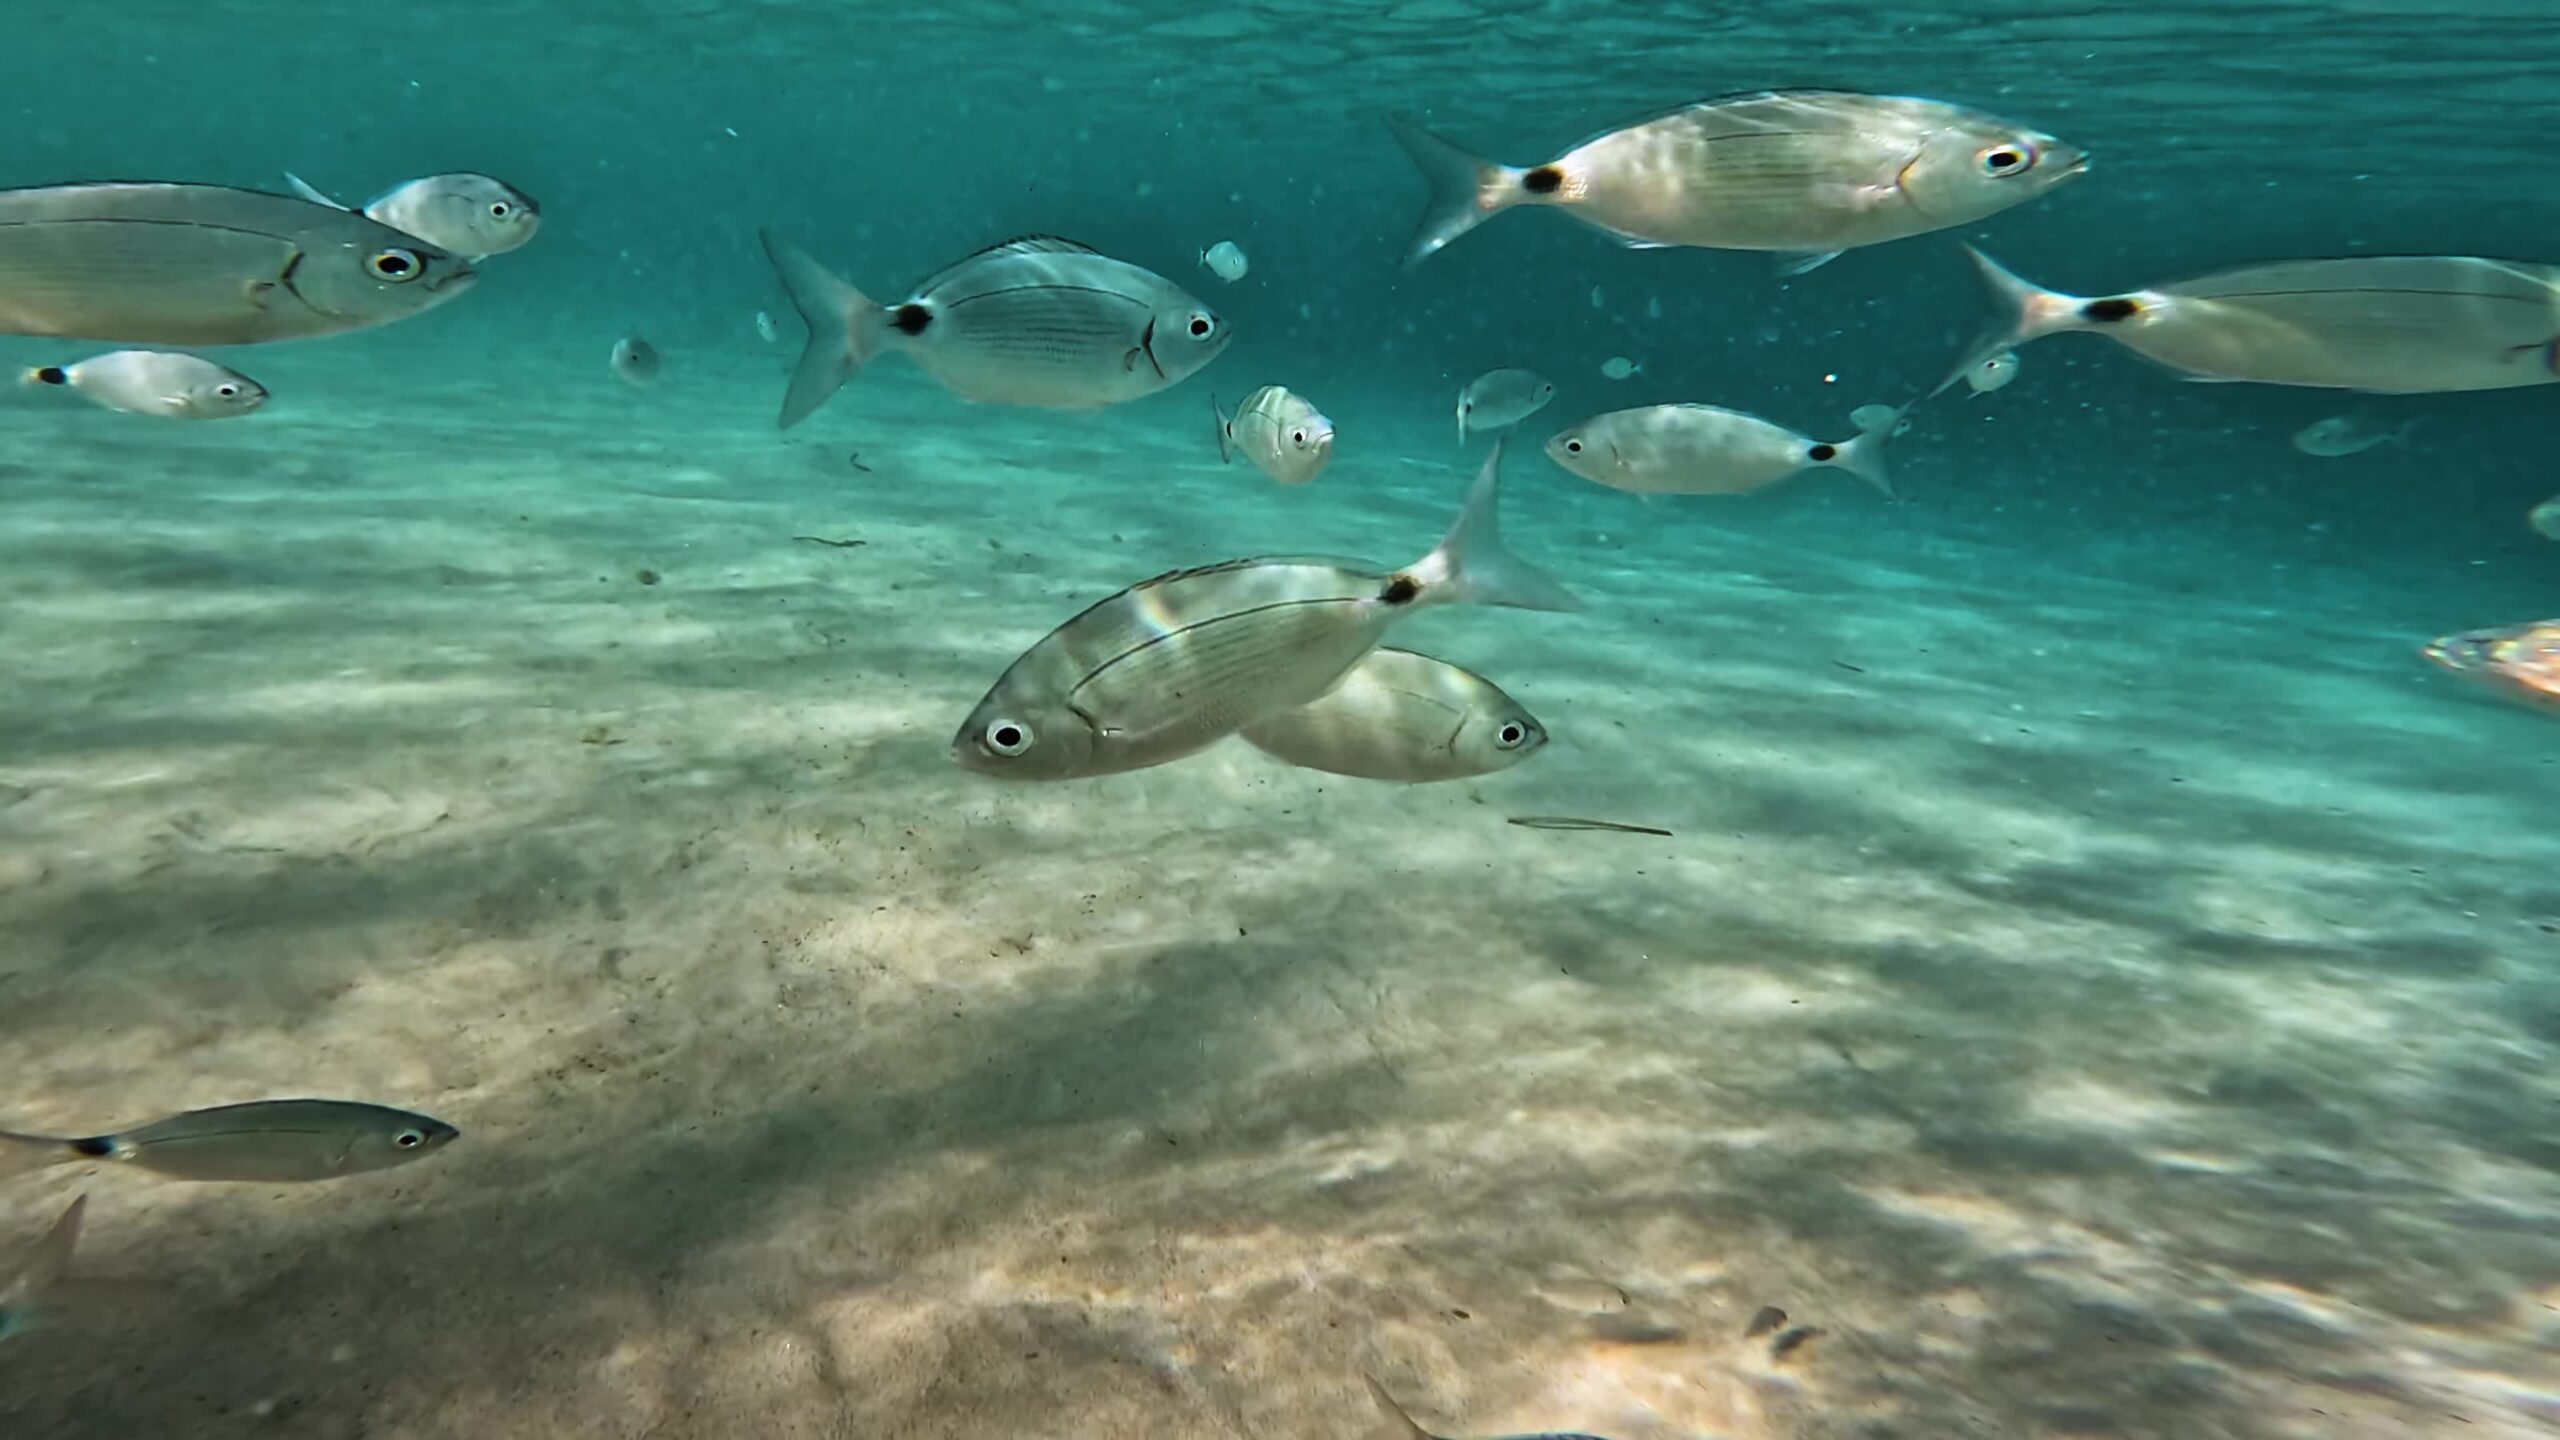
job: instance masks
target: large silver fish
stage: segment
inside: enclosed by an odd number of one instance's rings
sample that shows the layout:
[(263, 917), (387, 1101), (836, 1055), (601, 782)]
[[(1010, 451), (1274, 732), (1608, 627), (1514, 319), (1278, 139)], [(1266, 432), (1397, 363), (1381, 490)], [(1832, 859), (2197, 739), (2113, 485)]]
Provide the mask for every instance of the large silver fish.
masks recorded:
[(1222, 464), (1239, 450), (1261, 471), (1280, 484), (1292, 485), (1310, 482), (1328, 464), (1335, 436), (1333, 424), (1307, 400), (1280, 386), (1262, 386), (1245, 396), (1232, 415), (1221, 414), (1214, 395), (1210, 396)]
[(1543, 376), (1525, 369), (1505, 368), (1486, 372), (1467, 384), (1457, 397), (1456, 418), (1462, 443), (1470, 434), (1505, 429), (1539, 410), (1552, 400), (1556, 387)]
[(1508, 769), (1535, 754), (1548, 738), (1544, 725), (1491, 681), (1452, 663), (1410, 651), (1382, 647), (1371, 652), (1317, 701), (1270, 715), (1240, 730), (1241, 739), (1266, 753), (1299, 767), (1362, 778), (1417, 783), (1476, 777)]
[[(517, 249), (532, 238), (542, 220), (538, 204), (529, 196), (497, 178), (467, 171), (427, 176), (399, 184), (360, 207), (361, 214), (455, 254), (477, 259)], [(358, 209), (340, 204), (288, 171), (285, 177), (295, 194), (309, 201), (342, 209)]]
[(26, 372), (29, 384), (63, 387), (105, 408), (162, 418), (192, 420), (233, 418), (256, 411), (270, 396), (256, 380), (216, 362), (180, 352), (119, 350), (66, 365), (47, 365)]
[(1980, 111), (1928, 99), (1803, 89), (1733, 95), (1692, 104), (1593, 136), (1544, 164), (1522, 168), (1480, 159), (1397, 115), (1388, 124), (1422, 172), (1432, 192), (1404, 262), (1415, 265), (1494, 214), (1523, 205), (1551, 205), (1633, 247), (1679, 246), (1781, 252), (1791, 272), (1810, 269), (1846, 249), (1967, 225), (2044, 193), (2087, 169), (2086, 153), (2052, 136)]
[(1668, 404), (1609, 412), (1559, 432), (1546, 443), (1546, 454), (1559, 465), (1578, 476), (1615, 489), (1642, 494), (1742, 494), (1765, 487), (1808, 468), (1831, 467), (1849, 471), (1888, 498), (1895, 498), (1882, 447), (1900, 428), (1904, 411), (1887, 407), (1860, 407), (1857, 417), (1863, 433), (1841, 442), (1821, 442), (1745, 412), (1698, 404)]
[(1214, 312), (1179, 287), (1150, 271), (1057, 237), (1024, 236), (987, 248), (930, 276), (894, 306), (873, 302), (801, 251), (767, 233), (763, 242), (786, 291), (809, 329), (809, 337), (782, 406), (779, 424), (786, 429), (808, 416), (868, 360), (886, 351), (903, 351), (954, 395), (981, 402), (1064, 409), (1099, 409), (1167, 389), (1203, 367), (1226, 346), (1230, 332)]
[(9, 1270), (0, 1271), (0, 1342), (41, 1326), (50, 1310), (52, 1301), (66, 1279), (83, 1224), (87, 1197), (77, 1196), (33, 1248)]
[(1452, 530), (1429, 554), (1401, 570), (1382, 571), (1353, 562), (1301, 557), (1246, 559), (1161, 575), (1101, 601), (1060, 626), (1014, 662), (963, 722), (951, 746), (955, 761), (971, 771), (1009, 780), (1064, 780), (1140, 769), (1188, 755), (1272, 714), (1317, 700), (1376, 647), (1390, 626), (1419, 611), (1441, 603), (1478, 603), (1541, 610), (1578, 610), (1581, 602), (1540, 571), (1502, 550), (1495, 515), (1501, 445), (1496, 441)]
[(2261, 383), (2386, 393), (2429, 393), (2518, 387), (2560, 381), (2560, 267), (2469, 257), (2385, 256), (2286, 261), (2237, 269), (2139, 291), (2100, 297), (2073, 296), (2045, 288), (2008, 271), (1981, 251), (1967, 247), (1991, 294), (1996, 314), (1974, 349), (1937, 390), (1947, 390), (1985, 357), (2048, 335), (2079, 331), (2099, 334), (2193, 380)]
[(460, 1134), (454, 1127), (426, 1116), (368, 1103), (288, 1098), (189, 1111), (130, 1131), (82, 1138), (39, 1136), (0, 1131), (0, 1177), (88, 1159), (122, 1161), (167, 1176), (186, 1180), (281, 1182), (315, 1181), (405, 1164), (442, 1147)]
[(171, 346), (241, 344), (318, 336), (390, 323), (449, 300), (470, 286), (474, 273), (466, 261), (362, 215), (285, 196), (208, 185), (105, 183), (0, 191), (0, 333)]

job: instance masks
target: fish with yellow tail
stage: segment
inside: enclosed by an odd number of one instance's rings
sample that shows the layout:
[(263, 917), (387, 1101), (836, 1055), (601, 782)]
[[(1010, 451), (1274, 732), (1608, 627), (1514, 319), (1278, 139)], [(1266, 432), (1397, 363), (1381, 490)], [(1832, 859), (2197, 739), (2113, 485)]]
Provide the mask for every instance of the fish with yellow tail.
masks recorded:
[(2542, 620), (2499, 628), (2459, 632), (2438, 637), (2423, 647), (2421, 655), (2436, 666), (2508, 698), (2542, 709), (2560, 712), (2560, 620)]

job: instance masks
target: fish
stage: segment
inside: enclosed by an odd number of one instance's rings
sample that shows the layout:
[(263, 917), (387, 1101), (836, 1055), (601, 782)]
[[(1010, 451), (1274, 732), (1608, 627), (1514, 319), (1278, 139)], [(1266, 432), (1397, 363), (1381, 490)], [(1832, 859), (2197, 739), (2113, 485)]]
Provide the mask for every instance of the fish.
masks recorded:
[(301, 199), (363, 215), (457, 255), (475, 260), (516, 250), (531, 240), (541, 223), (540, 207), (530, 196), (497, 178), (467, 171), (433, 175), (398, 184), (361, 207), (344, 206), (290, 172), (284, 174), (290, 188)]
[(259, 382), (224, 365), (185, 353), (121, 349), (66, 365), (47, 365), (27, 371), (24, 378), (27, 384), (65, 388), (102, 407), (137, 414), (184, 420), (222, 419), (246, 415), (262, 407), (270, 394)]
[(1579, 610), (1582, 601), (1536, 568), (1503, 550), (1496, 513), (1502, 443), (1496, 440), (1452, 529), (1431, 552), (1405, 568), (1384, 572), (1356, 562), (1306, 557), (1252, 558), (1168, 572), (1104, 599), (1062, 624), (1013, 662), (964, 720), (951, 745), (952, 758), (965, 769), (994, 778), (1030, 781), (1066, 780), (1137, 770), (1187, 756), (1277, 712), (1317, 701), (1376, 648), (1391, 627), (1417, 612), (1451, 602), (1551, 611)]
[(769, 344), (779, 342), (781, 338), (780, 325), (768, 311), (760, 310), (755, 315), (755, 327), (760, 338)]
[(1637, 834), (1670, 838), (1674, 832), (1656, 827), (1586, 818), (1557, 816), (1509, 816), (1506, 823), (1526, 828), (1566, 831), (1594, 831)]
[(1679, 246), (1778, 253), (1783, 273), (1803, 273), (1846, 250), (1975, 223), (2049, 191), (2088, 169), (2087, 152), (2053, 136), (1984, 112), (1930, 99), (1812, 89), (1740, 93), (1688, 104), (1593, 136), (1541, 165), (1516, 167), (1481, 159), (1400, 115), (1387, 115), (1388, 127), (1422, 173), (1431, 193), (1403, 260), (1410, 269), (1497, 213), (1527, 205), (1551, 206), (1633, 248)]
[(1238, 732), (1246, 744), (1299, 768), (1369, 779), (1417, 784), (1495, 774), (1527, 760), (1548, 742), (1548, 731), (1534, 716), (1492, 682), (1455, 664), (1412, 651), (1383, 647), (1372, 651), (1318, 700), (1256, 720)]
[(966, 400), (1044, 408), (1096, 410), (1170, 388), (1209, 363), (1225, 348), (1231, 333), (1214, 311), (1160, 275), (1071, 241), (1042, 235), (1018, 237), (984, 249), (931, 275), (894, 306), (875, 303), (790, 244), (764, 232), (765, 249), (810, 334), (780, 411), (779, 426), (787, 429), (808, 417), (866, 362), (885, 351), (903, 351), (948, 391)]
[(1934, 392), (1943, 392), (1987, 358), (2051, 334), (2094, 332), (2194, 381), (2259, 383), (2382, 393), (2431, 393), (2508, 388), (2560, 381), (2560, 267), (2469, 257), (2381, 256), (2279, 261), (2099, 298), (2064, 294), (2019, 277), (1976, 248), (1966, 247), (1993, 300), (1994, 314), (1975, 347)]
[(1232, 241), (1221, 241), (1200, 252), (1199, 262), (1224, 281), (1232, 283), (1245, 277), (1249, 270), (1249, 260), (1242, 248)]
[(612, 372), (626, 383), (638, 387), (652, 386), (661, 376), (663, 369), (662, 357), (652, 344), (633, 333), (618, 340), (612, 350), (609, 362)]
[(1613, 356), (1601, 364), (1600, 371), (1604, 377), (1613, 381), (1623, 381), (1643, 371), (1641, 363), (1622, 356)]
[(1901, 422), (1902, 409), (1868, 408), (1859, 436), (1839, 442), (1820, 442), (1744, 412), (1694, 403), (1661, 405), (1609, 412), (1557, 433), (1546, 442), (1546, 454), (1568, 472), (1612, 488), (1639, 494), (1740, 494), (1757, 490), (1811, 467), (1845, 469), (1889, 499), (1896, 498), (1882, 450)]
[(188, 1111), (129, 1131), (80, 1138), (43, 1136), (0, 1131), (0, 1177), (86, 1160), (119, 1160), (171, 1178), (204, 1181), (296, 1182), (323, 1180), (405, 1164), (435, 1151), (459, 1136), (456, 1128), (427, 1116), (367, 1103), (285, 1098)]
[(1555, 386), (1539, 374), (1525, 369), (1505, 368), (1488, 371), (1468, 383), (1459, 394), (1456, 411), (1459, 434), (1463, 442), (1473, 433), (1498, 430), (1512, 425), (1543, 408), (1554, 396)]
[(2560, 618), (2438, 636), (2421, 648), (2423, 657), (2438, 667), (2506, 697), (2542, 709), (2560, 711)]
[(1237, 450), (1270, 478), (1284, 485), (1303, 484), (1315, 478), (1329, 461), (1335, 436), (1334, 425), (1307, 400), (1279, 386), (1262, 386), (1247, 395), (1231, 415), (1222, 414), (1214, 394), (1209, 398), (1223, 465)]
[(2292, 436), (2292, 447), (2305, 454), (2320, 458), (2341, 458), (2358, 454), (2388, 443), (2405, 444), (2407, 436), (2420, 422), (2414, 418), (2396, 427), (2385, 426), (2365, 417), (2339, 415), (2312, 422)]
[(1784, 1309), (1771, 1305), (1761, 1307), (1753, 1316), (1742, 1332), (1743, 1338), (1749, 1339), (1775, 1333), (1787, 1323), (1788, 1315)]
[(66, 1280), (84, 1221), (87, 1197), (77, 1196), (45, 1234), (10, 1270), (0, 1272), (0, 1341), (18, 1337), (40, 1326), (50, 1312), (52, 1302)]
[(93, 183), (0, 191), (0, 333), (169, 347), (248, 344), (327, 335), (388, 324), (445, 303), (470, 289), (476, 274), (467, 260), (357, 213), (290, 197), (217, 186), (175, 183)]
[(2005, 350), (1985, 358), (1964, 372), (1964, 381), (1976, 395), (1993, 393), (2007, 386), (2016, 378), (2020, 368), (2020, 362), (2014, 351)]
[(2536, 505), (2527, 515), (2528, 526), (2547, 539), (2560, 540), (2560, 495), (2556, 495)]
[(1905, 409), (1877, 404), (1856, 406), (1850, 417), (1853, 426), (1862, 431), (1889, 431), (1893, 438), (1910, 432), (1913, 423), (1907, 418)]
[[(1424, 1429), (1412, 1417), (1373, 1376), (1363, 1373), (1363, 1378), (1372, 1397), (1394, 1424), (1401, 1440), (1449, 1440)], [(1602, 1438), (1576, 1432), (1540, 1432), (1533, 1435), (1499, 1437), (1499, 1440), (1600, 1440)]]

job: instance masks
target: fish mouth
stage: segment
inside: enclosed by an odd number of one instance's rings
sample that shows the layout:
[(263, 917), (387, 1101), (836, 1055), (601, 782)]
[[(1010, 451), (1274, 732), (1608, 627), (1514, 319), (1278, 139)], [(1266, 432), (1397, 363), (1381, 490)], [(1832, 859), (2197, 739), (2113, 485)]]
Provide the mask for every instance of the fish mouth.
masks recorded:
[(449, 298), (468, 290), (478, 280), (478, 272), (466, 262), (457, 259), (452, 272), (440, 278), (431, 278), (426, 282), (429, 291), (441, 298)]

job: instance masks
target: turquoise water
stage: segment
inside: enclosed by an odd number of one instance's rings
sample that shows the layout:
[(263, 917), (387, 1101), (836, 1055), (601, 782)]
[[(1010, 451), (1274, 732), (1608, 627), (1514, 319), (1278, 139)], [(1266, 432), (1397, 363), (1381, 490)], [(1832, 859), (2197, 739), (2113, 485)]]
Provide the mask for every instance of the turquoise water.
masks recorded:
[[(95, 1163), (0, 1180), (0, 1268), (86, 1192), (80, 1260), (40, 1326), (0, 1343), (0, 1436), (1388, 1435), (1364, 1370), (1438, 1435), (1580, 1430), (1620, 1439), (2539, 1436), (2560, 1425), (2560, 993), (2550, 720), (2429, 670), (2428, 636), (2544, 616), (2554, 555), (2523, 514), (2557, 488), (2542, 390), (2399, 398), (2180, 382), (2093, 338), (2039, 341), (2009, 389), (1925, 406), (1893, 451), (1903, 505), (1825, 472), (1750, 497), (1635, 500), (1565, 475), (1533, 442), (1605, 408), (1700, 399), (1840, 439), (1850, 408), (1934, 384), (1984, 311), (1950, 236), (1894, 242), (1784, 281), (1756, 254), (1624, 250), (1553, 215), (1502, 216), (1409, 274), (1396, 265), (1423, 193), (1379, 109), (1524, 164), (1612, 122), (1723, 90), (1819, 83), (1975, 103), (2091, 149), (2090, 175), (1960, 233), (2040, 282), (2092, 294), (2283, 255), (2416, 251), (2550, 260), (2539, 109), (2560, 38), (2507, 3), (2044, 6), (1173, 5), (459, 4), (342, 12), (148, 3), (11, 17), (9, 185), (116, 177), (277, 187), (286, 168), (347, 199), (446, 168), (491, 172), (539, 197), (544, 229), (454, 303), (382, 330), (224, 354), (276, 395), (245, 421), (176, 426), (20, 394), (0, 422), (0, 1128), (70, 1136), (259, 1096), (340, 1095), (433, 1113), (464, 1136), (419, 1165), (313, 1185), (190, 1185)], [(1393, 634), (1497, 679), (1555, 738), (1517, 770), (1413, 788), (1293, 771), (1238, 745), (1101, 781), (1009, 787), (953, 766), (950, 733), (1011, 659), (1089, 602), (1168, 568), (1280, 550), (1408, 563), (1445, 528), (1481, 452), (1450, 433), (1456, 387), (1493, 365), (1535, 366), (1560, 387), (1506, 460), (1505, 536), (1591, 602), (1579, 616), (1448, 609)], [(966, 406), (893, 357), (785, 434), (771, 423), (799, 335), (756, 242), (768, 225), (879, 298), (1003, 236), (1057, 232), (1162, 272), (1218, 309), (1238, 338), (1198, 377), (1096, 416)], [(1301, 489), (1218, 464), (1206, 410), (1265, 382), (1305, 392), (1341, 429), (1331, 468)], [(2330, 414), (2421, 421), (2405, 446), (2315, 460), (2288, 438)], [(605, 357), (630, 332), (665, 354), (660, 386), (619, 385)], [(1648, 824), (1671, 837), (1520, 829), (1525, 814)], [(1232, 286), (1195, 263), (1222, 238), (1253, 258)], [(12, 368), (106, 348), (7, 339)]]

